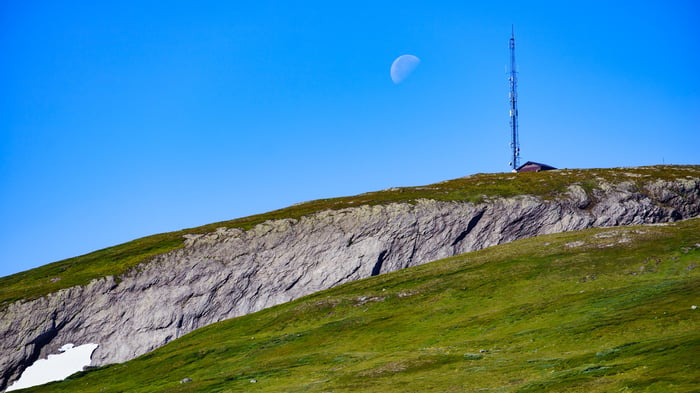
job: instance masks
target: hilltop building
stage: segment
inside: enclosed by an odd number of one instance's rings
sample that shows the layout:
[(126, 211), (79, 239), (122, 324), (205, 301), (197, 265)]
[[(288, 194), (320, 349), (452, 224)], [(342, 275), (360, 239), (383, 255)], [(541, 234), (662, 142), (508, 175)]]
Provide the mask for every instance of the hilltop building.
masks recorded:
[(556, 168), (545, 164), (529, 161), (526, 162), (526, 163), (516, 168), (515, 172), (537, 172), (558, 169)]

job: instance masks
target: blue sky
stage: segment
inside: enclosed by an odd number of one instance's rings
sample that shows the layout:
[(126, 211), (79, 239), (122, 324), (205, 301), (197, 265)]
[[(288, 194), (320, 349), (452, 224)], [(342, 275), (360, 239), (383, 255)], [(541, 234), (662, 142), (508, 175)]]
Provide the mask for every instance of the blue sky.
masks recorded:
[[(236, 2), (190, 1), (54, 2), (29, 0), (0, 3), (0, 272), (2, 276), (144, 236), (265, 212), (305, 200), (354, 194), (396, 186), (421, 185), (480, 172), (509, 171), (508, 85), (505, 73), (511, 25), (515, 24), (519, 81), (519, 102), (522, 160), (541, 161), (560, 168), (577, 168), (699, 163), (700, 119), (700, 3), (696, 1), (481, 2), (455, 1), (354, 1)], [(393, 60), (404, 53), (419, 56), (421, 64), (401, 84), (393, 84), (388, 71)]]

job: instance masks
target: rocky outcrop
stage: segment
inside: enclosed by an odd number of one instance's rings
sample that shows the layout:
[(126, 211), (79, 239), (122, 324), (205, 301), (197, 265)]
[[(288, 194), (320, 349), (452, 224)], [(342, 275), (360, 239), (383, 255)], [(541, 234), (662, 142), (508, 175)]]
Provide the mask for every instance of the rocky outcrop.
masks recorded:
[(697, 216), (700, 212), (700, 178), (686, 178), (673, 181), (650, 181), (640, 187), (631, 182), (601, 183), (600, 187), (588, 192), (574, 183), (558, 199), (544, 200), (531, 196), (492, 199), (478, 204), (429, 200), (323, 211), (300, 218), (269, 221), (247, 230), (221, 228), (211, 233), (187, 236), (185, 247), (159, 256), (122, 276), (97, 278), (88, 285), (65, 289), (36, 300), (13, 303), (4, 311), (0, 320), (0, 390), (19, 376), (20, 372), (38, 357), (54, 352), (64, 344), (99, 343), (92, 360), (94, 365), (125, 361), (145, 353), (195, 329), (217, 321), (249, 313), (347, 282), (526, 237), (591, 227), (664, 222)]

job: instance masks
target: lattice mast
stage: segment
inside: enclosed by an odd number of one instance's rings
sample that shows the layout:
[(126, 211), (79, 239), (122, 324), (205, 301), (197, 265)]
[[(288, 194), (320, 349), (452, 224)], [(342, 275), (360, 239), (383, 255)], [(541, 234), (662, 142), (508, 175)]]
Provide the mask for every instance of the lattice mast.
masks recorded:
[(511, 137), (512, 159), (510, 163), (513, 171), (516, 171), (519, 166), (520, 156), (520, 151), (518, 133), (518, 120), (517, 97), (517, 74), (515, 56), (515, 48), (514, 27), (512, 27), (512, 35), (509, 42), (510, 56), (510, 67), (508, 79), (510, 86), (510, 92), (509, 96), (510, 106), (510, 121)]

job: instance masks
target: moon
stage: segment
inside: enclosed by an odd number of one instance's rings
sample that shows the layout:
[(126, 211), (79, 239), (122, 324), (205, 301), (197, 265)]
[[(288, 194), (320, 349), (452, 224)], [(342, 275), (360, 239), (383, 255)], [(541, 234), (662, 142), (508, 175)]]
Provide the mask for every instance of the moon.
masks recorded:
[(413, 72), (420, 62), (419, 58), (413, 55), (409, 54), (405, 54), (396, 58), (393, 62), (391, 66), (390, 73), (391, 78), (394, 84), (399, 84), (404, 80)]

